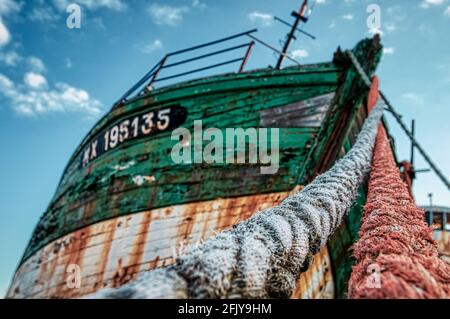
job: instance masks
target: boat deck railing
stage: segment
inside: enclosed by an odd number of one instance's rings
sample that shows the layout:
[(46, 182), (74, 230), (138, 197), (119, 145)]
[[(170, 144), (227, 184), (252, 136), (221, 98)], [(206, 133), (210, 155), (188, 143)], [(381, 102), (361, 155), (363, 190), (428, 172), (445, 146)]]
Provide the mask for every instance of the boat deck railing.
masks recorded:
[(437, 230), (446, 231), (450, 231), (450, 209), (448, 208), (436, 207), (430, 206), (426, 206), (428, 207), (423, 207), (425, 210), (425, 219), (428, 225), (433, 227), (433, 229)]
[[(210, 50), (209, 52), (185, 59), (173, 62), (171, 61), (174, 57), (182, 55), (189, 52), (212, 47), (212, 46), (240, 38), (248, 38), (253, 33), (257, 32), (257, 28), (248, 31), (240, 33), (210, 42), (166, 54), (158, 63), (154, 66), (134, 85), (124, 94), (114, 106), (115, 107), (119, 106), (126, 102), (133, 94), (137, 92), (137, 97), (153, 90), (153, 84), (181, 77), (227, 65), (239, 63), (238, 73), (243, 72), (255, 42), (251, 36), (251, 41), (236, 45), (226, 47), (219, 50)], [(226, 53), (237, 51), (245, 48), (245, 54), (237, 57), (202, 67), (185, 70), (181, 72), (165, 76), (162, 74), (165, 69), (174, 69), (182, 65), (186, 65), (195, 61), (199, 61), (210, 57), (222, 55)]]

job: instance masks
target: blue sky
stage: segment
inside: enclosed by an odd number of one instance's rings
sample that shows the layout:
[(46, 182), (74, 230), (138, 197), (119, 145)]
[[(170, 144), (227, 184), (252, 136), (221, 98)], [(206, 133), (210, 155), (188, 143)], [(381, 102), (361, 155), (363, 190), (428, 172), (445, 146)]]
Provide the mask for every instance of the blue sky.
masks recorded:
[[(72, 152), (97, 119), (107, 112), (115, 100), (161, 58), (164, 53), (257, 27), (259, 37), (278, 47), (288, 30), (283, 25), (273, 21), (273, 14), (291, 22), (290, 11), (298, 9), (301, 0), (158, 0), (154, 1), (94, 0), (69, 1), (65, 0), (29, 1), (0, 0), (0, 200), (0, 297), (4, 293), (36, 223), (52, 197), (63, 169)], [(408, 124), (413, 117), (417, 122), (417, 138), (441, 168), (446, 176), (450, 175), (450, 6), (450, 0), (318, 0), (312, 16), (305, 29), (318, 37), (315, 41), (302, 36), (293, 44), (291, 54), (303, 63), (329, 61), (337, 47), (351, 48), (361, 39), (370, 35), (366, 22), (368, 4), (375, 3), (381, 7), (381, 30), (385, 54), (378, 72), (382, 88)], [(428, 204), (427, 193), (432, 192), (435, 204), (450, 206), (450, 194), (433, 173), (420, 174), (415, 185), (415, 195), (418, 203)], [(248, 64), (248, 68), (265, 67), (276, 63), (273, 53), (258, 45)], [(396, 138), (398, 159), (409, 158), (409, 142), (388, 114), (391, 130)], [(70, 29), (66, 27), (67, 5), (72, 2), (80, 4), (82, 10), (81, 29)], [(427, 168), (426, 163), (417, 154), (417, 168)]]

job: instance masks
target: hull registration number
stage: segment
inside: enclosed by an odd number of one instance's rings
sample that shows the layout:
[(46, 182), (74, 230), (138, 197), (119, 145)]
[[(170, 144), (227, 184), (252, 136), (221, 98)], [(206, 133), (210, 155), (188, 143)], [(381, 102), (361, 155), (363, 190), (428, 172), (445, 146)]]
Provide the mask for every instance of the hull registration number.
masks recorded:
[(127, 118), (103, 131), (97, 135), (83, 151), (81, 155), (81, 167), (84, 167), (102, 155), (116, 148), (125, 142), (139, 138), (150, 136), (177, 128), (185, 122), (187, 117), (187, 110), (180, 106), (172, 106), (146, 112)]

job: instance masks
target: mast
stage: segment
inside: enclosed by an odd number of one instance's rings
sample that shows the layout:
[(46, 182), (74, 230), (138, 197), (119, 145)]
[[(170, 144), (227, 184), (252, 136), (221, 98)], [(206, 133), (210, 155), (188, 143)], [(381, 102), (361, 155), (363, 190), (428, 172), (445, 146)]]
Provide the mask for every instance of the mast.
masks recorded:
[(300, 8), (298, 13), (294, 11), (291, 14), (292, 16), (296, 18), (296, 19), (290, 31), (287, 35), (286, 41), (283, 48), (282, 53), (279, 58), (276, 67), (276, 69), (280, 69), (284, 61), (290, 45), (293, 39), (295, 39), (295, 33), (298, 28), (300, 21), (307, 22), (308, 19), (305, 17), (307, 9), (308, 1), (309, 0), (304, 0)]
[[(414, 165), (414, 152), (415, 146), (413, 142), (411, 140), (411, 145), (410, 162), (413, 167)], [(413, 119), (411, 123), (411, 133), (414, 138), (415, 136), (415, 120)]]

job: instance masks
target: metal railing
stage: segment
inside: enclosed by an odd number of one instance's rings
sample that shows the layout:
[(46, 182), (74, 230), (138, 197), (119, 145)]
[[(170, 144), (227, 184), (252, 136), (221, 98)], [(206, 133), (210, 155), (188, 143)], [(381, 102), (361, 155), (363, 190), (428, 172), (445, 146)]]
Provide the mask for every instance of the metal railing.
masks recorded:
[[(236, 34), (217, 40), (166, 54), (163, 58), (134, 85), (115, 103), (114, 108), (126, 102), (133, 94), (137, 92), (137, 97), (152, 90), (153, 84), (164, 81), (192, 74), (235, 63), (240, 62), (238, 72), (243, 72), (251, 52), (255, 44), (255, 40), (241, 44), (210, 52), (190, 58), (168, 64), (170, 58), (189, 52), (201, 49), (242, 37), (249, 36), (253, 33), (257, 32), (257, 29), (253, 29), (248, 31)], [(203, 67), (197, 68), (179, 73), (162, 77), (159, 76), (163, 70), (170, 69), (196, 61), (238, 50), (246, 48), (244, 56), (228, 60)]]

